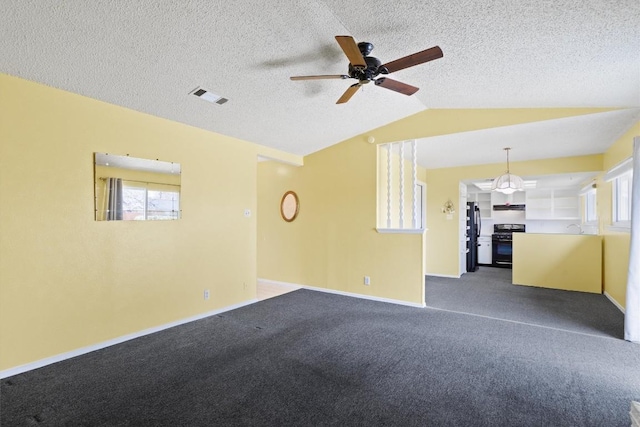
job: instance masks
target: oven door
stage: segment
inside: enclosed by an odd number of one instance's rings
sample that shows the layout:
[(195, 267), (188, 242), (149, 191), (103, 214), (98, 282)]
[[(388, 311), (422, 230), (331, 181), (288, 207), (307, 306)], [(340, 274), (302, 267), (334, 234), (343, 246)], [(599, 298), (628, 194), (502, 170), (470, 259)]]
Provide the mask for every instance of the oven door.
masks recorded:
[(492, 239), (492, 265), (498, 267), (506, 267), (511, 268), (512, 264), (512, 239), (499, 238), (494, 236)]

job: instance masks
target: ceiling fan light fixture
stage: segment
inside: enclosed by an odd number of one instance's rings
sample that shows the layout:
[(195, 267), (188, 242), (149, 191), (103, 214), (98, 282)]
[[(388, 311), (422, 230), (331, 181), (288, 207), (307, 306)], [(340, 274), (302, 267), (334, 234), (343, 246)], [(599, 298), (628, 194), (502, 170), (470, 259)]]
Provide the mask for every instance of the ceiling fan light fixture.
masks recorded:
[(490, 190), (500, 192), (504, 194), (511, 194), (517, 191), (524, 191), (524, 182), (522, 178), (516, 175), (510, 173), (509, 166), (509, 154), (510, 148), (508, 147), (503, 149), (507, 152), (507, 169), (506, 173), (494, 179)]

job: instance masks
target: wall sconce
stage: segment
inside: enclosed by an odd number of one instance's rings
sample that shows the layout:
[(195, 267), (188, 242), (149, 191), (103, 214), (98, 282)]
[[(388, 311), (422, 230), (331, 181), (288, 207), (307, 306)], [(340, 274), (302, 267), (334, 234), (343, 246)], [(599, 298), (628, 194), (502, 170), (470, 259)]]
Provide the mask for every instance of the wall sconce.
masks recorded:
[(450, 199), (443, 205), (442, 212), (448, 215), (451, 215), (455, 213), (455, 207), (452, 201)]

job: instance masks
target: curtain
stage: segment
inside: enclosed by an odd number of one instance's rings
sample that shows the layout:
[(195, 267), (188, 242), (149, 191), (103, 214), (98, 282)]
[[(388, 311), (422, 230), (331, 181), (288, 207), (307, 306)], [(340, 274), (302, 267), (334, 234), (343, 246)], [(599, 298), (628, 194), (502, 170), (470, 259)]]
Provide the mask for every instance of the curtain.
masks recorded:
[(640, 137), (635, 137), (633, 148), (633, 168), (631, 208), (630, 250), (625, 313), (625, 340), (633, 342), (640, 343)]
[(122, 220), (123, 218), (122, 182), (122, 179), (118, 178), (106, 178), (106, 195), (105, 220)]

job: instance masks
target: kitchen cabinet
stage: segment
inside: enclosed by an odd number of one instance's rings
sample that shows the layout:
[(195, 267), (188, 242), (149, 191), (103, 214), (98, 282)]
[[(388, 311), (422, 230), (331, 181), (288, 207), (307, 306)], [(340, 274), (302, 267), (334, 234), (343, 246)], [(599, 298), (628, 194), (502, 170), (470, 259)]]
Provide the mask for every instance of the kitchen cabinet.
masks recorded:
[(491, 205), (499, 205), (512, 204), (510, 205), (519, 204), (525, 204), (526, 200), (524, 191), (517, 191), (511, 194), (506, 194), (498, 192), (491, 192)]
[(483, 219), (491, 219), (492, 213), (492, 196), (491, 192), (476, 192), (474, 193), (469, 193), (467, 200), (471, 202), (477, 202), (478, 206), (480, 210), (480, 214)]
[(537, 190), (530, 190), (526, 192), (526, 219), (575, 220), (580, 220), (580, 201), (577, 189), (539, 189)]
[(490, 236), (480, 236), (478, 239), (478, 263), (484, 265), (492, 265), (492, 240)]
[(581, 218), (580, 205), (580, 198), (577, 190), (554, 190), (554, 217), (557, 219), (574, 219), (578, 220)]
[(511, 199), (510, 200), (510, 204), (525, 204), (526, 202), (526, 191), (518, 191), (514, 193), (510, 195), (509, 195)]

